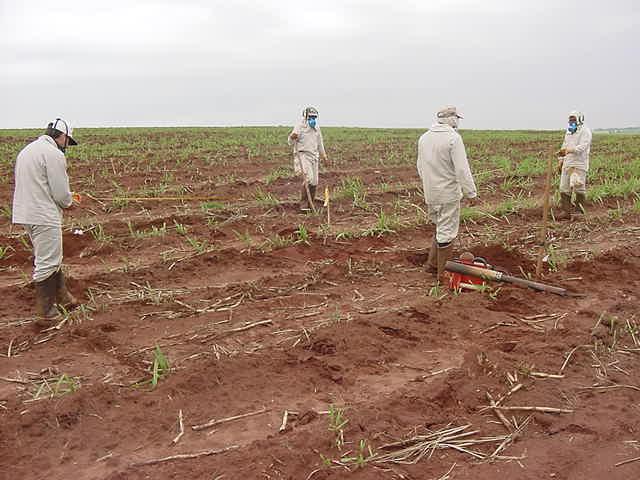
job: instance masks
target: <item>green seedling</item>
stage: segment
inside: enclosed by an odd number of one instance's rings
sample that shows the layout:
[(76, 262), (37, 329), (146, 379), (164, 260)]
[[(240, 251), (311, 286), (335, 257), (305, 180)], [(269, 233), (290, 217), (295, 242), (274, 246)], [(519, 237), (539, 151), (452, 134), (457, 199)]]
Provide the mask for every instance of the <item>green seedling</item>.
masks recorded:
[(247, 230), (243, 233), (233, 230), (234, 235), (238, 238), (238, 240), (242, 241), (246, 247), (247, 248), (251, 248), (253, 245), (253, 238)]
[(210, 210), (222, 210), (226, 208), (225, 204), (223, 202), (217, 201), (209, 201), (207, 202), (203, 202), (201, 205), (201, 209), (206, 212)]
[(164, 237), (167, 232), (167, 228), (166, 223), (163, 223), (162, 227), (153, 226), (148, 230), (135, 230), (131, 221), (129, 221), (128, 226), (131, 237), (135, 239), (140, 239), (152, 237)]
[(4, 260), (10, 256), (10, 252), (16, 250), (11, 246), (0, 246), (0, 260)]
[(176, 231), (179, 235), (186, 236), (188, 232), (187, 226), (183, 225), (185, 224), (178, 223), (175, 219), (173, 220)]
[(381, 209), (377, 217), (376, 224), (371, 228), (362, 233), (365, 236), (376, 236), (380, 237), (386, 234), (391, 234), (396, 233), (395, 227), (396, 228), (400, 227), (400, 223), (395, 215), (390, 215), (384, 212), (385, 211)]
[(153, 388), (155, 388), (162, 377), (167, 375), (170, 371), (170, 367), (169, 362), (167, 358), (161, 350), (157, 344), (154, 352), (154, 356), (152, 368), (152, 374), (151, 383)]
[(108, 244), (112, 242), (113, 236), (107, 235), (104, 229), (102, 224), (98, 224), (93, 228), (91, 229), (91, 233), (95, 241), (101, 244)]
[(301, 224), (295, 232), (295, 235), (297, 239), (295, 243), (303, 243), (309, 245), (310, 245), (310, 235), (305, 225)]
[(209, 243), (205, 240), (200, 241), (195, 238), (188, 236), (186, 236), (186, 240), (187, 242), (194, 251), (199, 254), (203, 254), (207, 250), (208, 244)]
[(349, 420), (344, 417), (344, 409), (331, 404), (328, 411), (329, 419), (329, 430), (334, 436), (333, 445), (340, 451), (344, 445), (344, 427), (348, 424)]
[(274, 195), (269, 192), (264, 191), (260, 186), (255, 192), (254, 197), (257, 203), (261, 206), (266, 207), (270, 207), (278, 205), (280, 202)]
[(8, 205), (3, 205), (1, 206), (0, 207), (0, 216), (4, 217), (9, 219), (12, 218), (12, 210), (10, 206)]
[(346, 457), (342, 457), (340, 461), (347, 464), (352, 463), (358, 468), (364, 467), (368, 460), (374, 456), (374, 453), (370, 445), (368, 445), (366, 439), (361, 439), (359, 443), (356, 451), (354, 456)]
[(78, 377), (72, 377), (66, 374), (63, 374), (58, 377), (51, 379), (43, 379), (36, 383), (38, 387), (33, 395), (32, 400), (39, 400), (45, 398), (53, 398), (73, 393), (80, 388), (80, 381)]

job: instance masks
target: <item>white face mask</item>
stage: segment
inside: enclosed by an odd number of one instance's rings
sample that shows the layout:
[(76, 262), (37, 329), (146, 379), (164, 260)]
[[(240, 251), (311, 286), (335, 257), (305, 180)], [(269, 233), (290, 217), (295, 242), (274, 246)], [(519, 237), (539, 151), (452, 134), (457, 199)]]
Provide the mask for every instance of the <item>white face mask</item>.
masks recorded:
[(438, 119), (439, 123), (446, 124), (450, 126), (455, 129), (457, 129), (459, 124), (459, 118), (456, 116), (451, 116), (442, 118)]

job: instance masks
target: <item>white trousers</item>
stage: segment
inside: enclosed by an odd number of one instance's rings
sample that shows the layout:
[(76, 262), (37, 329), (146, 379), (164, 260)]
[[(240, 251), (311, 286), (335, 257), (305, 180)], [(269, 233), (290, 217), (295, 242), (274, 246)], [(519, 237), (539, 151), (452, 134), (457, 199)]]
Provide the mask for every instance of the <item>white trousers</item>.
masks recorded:
[(570, 193), (574, 191), (577, 193), (586, 193), (586, 182), (587, 172), (581, 168), (575, 167), (563, 167), (561, 172), (560, 185), (559, 189), (561, 193)]
[(431, 222), (435, 224), (436, 228), (436, 241), (439, 243), (445, 243), (452, 242), (458, 235), (460, 219), (460, 201), (435, 205), (429, 204), (428, 207), (428, 212)]
[(27, 225), (23, 225), (30, 238), (34, 252), (34, 267), (33, 278), (34, 282), (41, 282), (56, 272), (61, 268), (63, 256), (62, 243), (62, 228), (59, 226)]
[(319, 177), (319, 159), (309, 152), (301, 151), (294, 154), (294, 172), (298, 175), (303, 175), (309, 185), (318, 185)]

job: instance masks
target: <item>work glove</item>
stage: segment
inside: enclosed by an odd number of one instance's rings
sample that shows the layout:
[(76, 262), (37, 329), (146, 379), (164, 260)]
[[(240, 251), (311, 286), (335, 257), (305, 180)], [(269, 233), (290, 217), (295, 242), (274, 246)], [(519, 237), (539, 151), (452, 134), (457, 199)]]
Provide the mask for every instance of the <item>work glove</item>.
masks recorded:
[(72, 202), (76, 204), (80, 204), (82, 199), (80, 193), (76, 192), (71, 192), (72, 198)]
[(562, 148), (556, 152), (556, 155), (559, 157), (564, 157), (569, 153), (566, 148)]

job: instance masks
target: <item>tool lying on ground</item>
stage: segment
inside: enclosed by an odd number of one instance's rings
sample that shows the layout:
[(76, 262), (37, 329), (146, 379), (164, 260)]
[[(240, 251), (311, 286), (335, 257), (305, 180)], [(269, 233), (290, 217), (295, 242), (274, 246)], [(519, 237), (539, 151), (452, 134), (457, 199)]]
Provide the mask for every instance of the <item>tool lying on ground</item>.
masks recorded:
[[(450, 272), (449, 279), (449, 288), (453, 290), (465, 289), (472, 290), (477, 290), (485, 284), (484, 280), (480, 277), (457, 272)], [(471, 252), (464, 252), (458, 259), (453, 261), (461, 264), (479, 267), (489, 269), (493, 269), (492, 265), (488, 264), (487, 260), (481, 257), (475, 257)]]
[(574, 293), (563, 288), (532, 281), (509, 275), (505, 273), (476, 265), (477, 258), (470, 264), (466, 264), (461, 261), (447, 261), (444, 269), (455, 274), (461, 275), (459, 283), (462, 287), (462, 283), (474, 285), (483, 284), (482, 280), (486, 280), (510, 283), (539, 291), (543, 291), (563, 296), (585, 296), (582, 294)]

